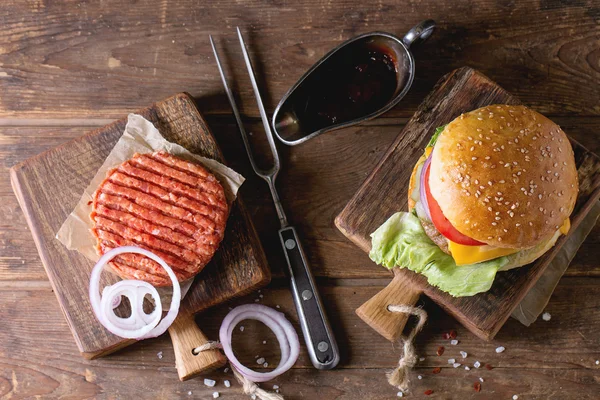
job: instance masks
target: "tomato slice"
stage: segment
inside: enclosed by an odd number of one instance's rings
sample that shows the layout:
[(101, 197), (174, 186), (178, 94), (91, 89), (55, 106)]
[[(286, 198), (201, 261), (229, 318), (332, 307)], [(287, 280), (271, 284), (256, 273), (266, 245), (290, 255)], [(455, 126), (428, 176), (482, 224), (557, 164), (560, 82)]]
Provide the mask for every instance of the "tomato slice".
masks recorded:
[(429, 188), (430, 164), (425, 172), (425, 190), (430, 213), (432, 221), (437, 230), (446, 238), (456, 243), (471, 246), (477, 246), (486, 244), (469, 237), (459, 232), (443, 214), (438, 202), (432, 196)]

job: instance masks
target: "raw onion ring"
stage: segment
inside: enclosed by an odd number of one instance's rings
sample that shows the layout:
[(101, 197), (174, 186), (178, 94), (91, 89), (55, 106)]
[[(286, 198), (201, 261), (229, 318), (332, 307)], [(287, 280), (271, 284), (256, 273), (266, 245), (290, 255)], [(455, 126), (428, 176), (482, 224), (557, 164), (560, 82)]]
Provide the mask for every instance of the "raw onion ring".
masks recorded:
[[(158, 336), (165, 332), (177, 316), (181, 300), (181, 291), (179, 283), (171, 268), (157, 255), (147, 250), (134, 246), (122, 246), (111, 250), (104, 254), (96, 264), (91, 272), (89, 293), (91, 305), (96, 316), (100, 323), (113, 334), (124, 338), (141, 340)], [(168, 314), (161, 321), (162, 306), (158, 292), (153, 286), (146, 282), (137, 280), (124, 280), (104, 288), (100, 298), (100, 276), (104, 266), (116, 256), (125, 253), (134, 253), (144, 255), (161, 265), (167, 273), (173, 284), (173, 292)], [(125, 319), (115, 315), (114, 310), (118, 305), (122, 296), (128, 297), (131, 305), (131, 315)], [(154, 300), (155, 308), (149, 315), (143, 309), (143, 300), (148, 293)]]
[[(220, 328), (219, 335), (223, 350), (233, 367), (243, 376), (247, 379), (253, 382), (264, 382), (275, 378), (290, 369), (296, 361), (299, 355), (300, 345), (297, 333), (290, 322), (286, 319), (284, 314), (266, 306), (258, 304), (249, 304), (236, 307), (225, 317)], [(257, 320), (261, 322), (271, 329), (276, 336), (280, 346), (281, 352), (281, 359), (277, 368), (269, 372), (261, 373), (253, 370), (242, 365), (233, 352), (231, 344), (231, 339), (233, 330), (239, 322), (249, 319)]]
[(421, 169), (421, 173), (419, 181), (419, 194), (421, 202), (426, 215), (431, 222), (431, 216), (430, 211), (425, 189), (425, 181), (426, 171), (430, 164), (432, 158), (432, 154), (430, 154), (425, 161)]

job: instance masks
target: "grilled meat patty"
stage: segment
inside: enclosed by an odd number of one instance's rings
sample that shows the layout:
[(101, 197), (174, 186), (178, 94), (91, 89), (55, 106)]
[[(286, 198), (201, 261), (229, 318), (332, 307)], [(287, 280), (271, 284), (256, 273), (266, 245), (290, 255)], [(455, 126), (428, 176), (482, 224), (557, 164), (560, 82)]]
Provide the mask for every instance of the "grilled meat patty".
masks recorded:
[[(94, 194), (92, 218), (93, 224), (92, 232), (98, 240), (97, 249), (99, 255), (119, 246), (132, 245), (147, 249), (161, 257), (173, 270), (180, 282), (197, 275), (212, 258), (223, 238), (229, 209), (223, 188), (215, 176), (199, 165), (161, 151), (150, 154), (136, 154), (129, 160), (109, 172)], [(158, 287), (171, 285), (171, 281), (162, 267), (145, 256), (134, 254), (123, 254), (114, 258), (109, 264), (122, 279), (139, 279)]]

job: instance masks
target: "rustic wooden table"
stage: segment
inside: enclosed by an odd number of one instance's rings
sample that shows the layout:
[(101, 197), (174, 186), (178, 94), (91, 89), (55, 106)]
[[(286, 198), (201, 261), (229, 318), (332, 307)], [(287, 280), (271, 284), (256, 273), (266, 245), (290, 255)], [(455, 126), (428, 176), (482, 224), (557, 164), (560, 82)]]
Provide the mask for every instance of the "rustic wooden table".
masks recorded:
[[(36, 398), (211, 398), (216, 389), (224, 399), (247, 399), (231, 375), (220, 371), (208, 375), (219, 382), (215, 388), (205, 387), (201, 378), (179, 383), (168, 337), (145, 341), (104, 359), (87, 362), (80, 356), (47, 279), (21, 210), (10, 188), (8, 168), (18, 162), (179, 91), (188, 91), (196, 97), (231, 165), (249, 178), (242, 190), (268, 255), (275, 279), (262, 293), (261, 303), (280, 307), (296, 322), (276, 233), (279, 225), (265, 184), (252, 174), (226, 100), (208, 42), (208, 34), (216, 35), (234, 78), (248, 129), (258, 137), (263, 134), (234, 31), (236, 25), (243, 27), (259, 76), (267, 109), (272, 112), (278, 100), (300, 75), (334, 45), (359, 33), (380, 29), (401, 35), (422, 19), (434, 18), (439, 27), (427, 43), (415, 49), (417, 78), (408, 96), (394, 110), (369, 123), (322, 136), (295, 148), (280, 146), (284, 166), (278, 184), (290, 221), (299, 228), (343, 354), (338, 369), (321, 373), (312, 368), (304, 347), (294, 369), (265, 387), (277, 384), (289, 399), (391, 399), (398, 392), (387, 384), (384, 373), (398, 361), (399, 349), (377, 335), (356, 316), (353, 310), (388, 283), (391, 273), (375, 265), (336, 230), (332, 221), (368, 174), (436, 81), (444, 74), (465, 64), (479, 69), (530, 106), (557, 121), (565, 131), (593, 151), (600, 154), (600, 9), (594, 1), (395, 1), (216, 1), (182, 0), (92, 1), (3, 0), (0, 6), (0, 151), (4, 172), (0, 177), (0, 395), (7, 399)], [(412, 373), (412, 398), (422, 398), (425, 390), (433, 390), (432, 398), (457, 399), (476, 398), (513, 399), (591, 399), (600, 397), (600, 280), (599, 253), (600, 227), (596, 226), (562, 279), (547, 308), (553, 319), (526, 327), (511, 319), (491, 344), (475, 338), (431, 302), (422, 301), (431, 318), (415, 344), (423, 359)], [(245, 332), (233, 335), (243, 360), (252, 364), (257, 354), (276, 364), (274, 337), (258, 324), (246, 324)], [(197, 321), (213, 339), (230, 303), (198, 316)], [(453, 368), (446, 361), (461, 350), (469, 352), (468, 361), (492, 364), (494, 370)], [(449, 347), (441, 335), (456, 328), (460, 345)], [(481, 376), (484, 380), (480, 394), (472, 388)], [(254, 302), (258, 293), (232, 303)], [(437, 357), (436, 349), (446, 345), (445, 355)], [(494, 351), (500, 344), (507, 348), (501, 355)], [(224, 388), (223, 379), (232, 380), (232, 388)], [(443, 372), (434, 376), (432, 369), (439, 366)]]

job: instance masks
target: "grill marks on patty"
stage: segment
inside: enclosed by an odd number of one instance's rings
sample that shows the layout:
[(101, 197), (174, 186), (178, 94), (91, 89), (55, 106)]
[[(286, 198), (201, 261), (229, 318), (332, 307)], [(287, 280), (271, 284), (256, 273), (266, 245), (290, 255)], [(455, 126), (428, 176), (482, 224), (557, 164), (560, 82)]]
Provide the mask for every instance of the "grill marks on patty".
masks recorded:
[[(137, 154), (131, 159), (109, 173), (94, 195), (94, 210), (91, 216), (94, 223), (93, 232), (98, 239), (98, 251), (103, 254), (113, 248), (125, 245), (133, 245), (148, 249), (164, 259), (172, 268), (180, 281), (190, 278), (200, 271), (211, 259), (223, 238), (228, 212), (228, 206), (223, 188), (215, 177), (200, 165), (185, 161), (164, 152), (158, 152), (151, 154)], [(116, 257), (110, 265), (123, 279), (141, 279), (158, 287), (172, 284), (164, 269), (152, 260), (140, 255), (126, 254)]]

